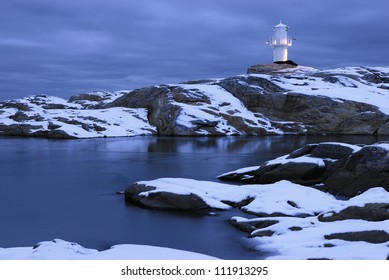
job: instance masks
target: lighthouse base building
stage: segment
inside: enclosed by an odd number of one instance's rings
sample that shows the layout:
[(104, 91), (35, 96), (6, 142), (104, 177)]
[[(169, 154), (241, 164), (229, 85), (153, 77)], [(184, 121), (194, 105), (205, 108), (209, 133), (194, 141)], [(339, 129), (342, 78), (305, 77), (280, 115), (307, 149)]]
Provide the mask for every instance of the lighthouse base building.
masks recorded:
[(293, 61), (288, 60), (288, 61), (279, 62), (275, 62), (270, 64), (259, 64), (251, 66), (247, 69), (247, 74), (266, 74), (275, 73), (282, 70), (290, 68), (294, 68), (297, 67), (297, 63), (296, 65)]
[(283, 45), (274, 45), (273, 48), (273, 62), (284, 62), (288, 60), (288, 51), (287, 46)]

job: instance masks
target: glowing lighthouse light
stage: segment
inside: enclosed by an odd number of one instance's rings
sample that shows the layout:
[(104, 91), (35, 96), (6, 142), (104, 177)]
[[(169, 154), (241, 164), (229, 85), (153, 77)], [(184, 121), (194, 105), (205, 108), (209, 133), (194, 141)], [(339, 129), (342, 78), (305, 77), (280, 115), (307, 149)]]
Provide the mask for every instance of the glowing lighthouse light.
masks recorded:
[(281, 22), (277, 25), (273, 27), (274, 35), (270, 40), (270, 44), (273, 48), (273, 61), (276, 62), (284, 62), (288, 60), (288, 49), (292, 44), (292, 38), (288, 36), (288, 26), (284, 24), (280, 21)]

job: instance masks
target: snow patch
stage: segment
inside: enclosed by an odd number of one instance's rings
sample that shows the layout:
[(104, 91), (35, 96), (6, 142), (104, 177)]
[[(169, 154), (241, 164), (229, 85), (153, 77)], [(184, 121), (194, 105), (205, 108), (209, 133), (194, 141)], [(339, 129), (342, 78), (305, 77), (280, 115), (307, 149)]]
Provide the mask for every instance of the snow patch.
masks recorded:
[(218, 259), (207, 255), (180, 250), (168, 248), (143, 245), (134, 245), (130, 244), (116, 245), (105, 251), (98, 251), (94, 249), (88, 249), (83, 247), (78, 244), (65, 241), (58, 239), (51, 241), (40, 242), (37, 246), (32, 247), (0, 248), (0, 259), (5, 260), (125, 260), (123, 259), (132, 260), (213, 260)]
[(266, 162), (265, 165), (271, 165), (292, 163), (309, 163), (318, 165), (319, 167), (323, 167), (326, 165), (325, 164), (323, 160), (324, 159), (307, 156), (305, 155), (300, 157), (294, 158), (286, 158), (290, 155), (286, 155), (282, 156), (272, 160)]

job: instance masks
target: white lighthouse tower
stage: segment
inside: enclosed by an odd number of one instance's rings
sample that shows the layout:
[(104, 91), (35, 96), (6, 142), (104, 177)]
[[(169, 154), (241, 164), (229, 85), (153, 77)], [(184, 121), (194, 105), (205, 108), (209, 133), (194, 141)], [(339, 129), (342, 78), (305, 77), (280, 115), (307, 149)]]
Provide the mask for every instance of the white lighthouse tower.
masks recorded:
[(286, 62), (288, 59), (288, 49), (292, 44), (292, 38), (288, 36), (288, 26), (284, 24), (280, 21), (280, 23), (273, 27), (274, 34), (271, 38), (270, 40), (270, 44), (273, 48), (273, 62)]

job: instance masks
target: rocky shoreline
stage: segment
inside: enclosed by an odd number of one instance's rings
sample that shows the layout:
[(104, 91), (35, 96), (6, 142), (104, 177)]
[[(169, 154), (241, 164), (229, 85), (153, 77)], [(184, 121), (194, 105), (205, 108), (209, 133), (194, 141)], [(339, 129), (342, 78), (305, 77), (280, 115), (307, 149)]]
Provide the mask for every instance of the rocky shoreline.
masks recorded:
[(152, 86), (130, 91), (108, 92), (95, 92), (72, 96), (69, 100), (45, 95), (37, 95), (19, 99), (0, 102), (0, 135), (27, 136), (55, 138), (80, 138), (149, 135), (190, 136), (261, 135), (286, 134), (364, 134), (389, 135), (389, 67), (352, 67), (329, 70), (320, 70), (308, 67), (292, 67), (276, 64), (250, 66), (248, 74), (221, 79), (190, 81), (178, 84)]
[[(196, 211), (208, 212), (226, 210), (236, 208), (253, 216), (252, 218), (236, 216), (229, 219), (229, 223), (246, 234), (257, 244), (254, 249), (267, 252), (269, 259), (389, 259), (389, 177), (387, 169), (389, 165), (389, 143), (382, 143), (360, 146), (343, 143), (328, 142), (308, 145), (279, 158), (265, 162), (261, 166), (245, 168), (223, 174), (219, 178), (224, 180), (244, 183), (242, 186), (180, 178), (163, 178), (151, 181), (136, 182), (125, 191), (126, 201), (142, 207), (161, 210)], [(340, 198), (339, 194), (349, 196)]]

